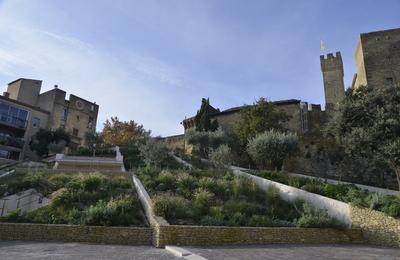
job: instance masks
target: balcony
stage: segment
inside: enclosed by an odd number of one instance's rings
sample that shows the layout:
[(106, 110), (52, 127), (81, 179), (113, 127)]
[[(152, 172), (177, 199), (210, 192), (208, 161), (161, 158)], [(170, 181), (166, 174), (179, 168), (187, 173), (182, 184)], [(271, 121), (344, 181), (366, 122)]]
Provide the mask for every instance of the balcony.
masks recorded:
[(24, 145), (24, 140), (21, 138), (12, 137), (12, 136), (0, 133), (0, 145), (1, 145), (18, 148), (22, 149)]
[(21, 118), (16, 117), (6, 114), (1, 114), (0, 117), (0, 123), (1, 123), (14, 127), (22, 129), (26, 129), (27, 125), (27, 120), (19, 119)]

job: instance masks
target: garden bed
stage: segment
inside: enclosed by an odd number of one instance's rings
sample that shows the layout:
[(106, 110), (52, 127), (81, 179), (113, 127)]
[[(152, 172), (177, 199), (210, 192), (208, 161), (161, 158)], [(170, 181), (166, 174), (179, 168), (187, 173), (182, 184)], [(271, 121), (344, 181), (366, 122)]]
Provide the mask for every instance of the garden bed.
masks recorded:
[(230, 171), (213, 169), (203, 170), (196, 169), (190, 170), (164, 170), (147, 167), (138, 170), (136, 174), (143, 183), (152, 198), (154, 213), (158, 216), (164, 217), (170, 224), (177, 225), (227, 226), (272, 227), (327, 227), (344, 228), (344, 224), (330, 217), (326, 212), (315, 209), (303, 202), (299, 201), (292, 203), (282, 200), (277, 189), (271, 188), (266, 192), (260, 189), (250, 179), (234, 176)]
[(0, 190), (0, 197), (10, 194), (14, 194), (29, 189), (34, 189), (46, 197), (51, 198), (51, 202), (46, 206), (34, 210), (26, 211), (18, 210), (11, 212), (5, 217), (1, 218), (1, 222), (33, 223), (48, 224), (66, 224), (100, 226), (148, 226), (135, 191), (130, 181), (125, 177), (116, 175), (111, 176), (98, 173), (78, 174), (71, 174), (36, 172), (34, 173), (18, 173), (1, 179)]
[(385, 195), (378, 193), (369, 191), (350, 184), (334, 184), (328, 183), (321, 179), (313, 179), (296, 176), (291, 176), (287, 174), (278, 172), (260, 171), (248, 170), (249, 173), (269, 180), (277, 182), (297, 188), (302, 189), (306, 191), (324, 196), (360, 207), (368, 208), (382, 212), (391, 217), (400, 218), (400, 198), (392, 195)]

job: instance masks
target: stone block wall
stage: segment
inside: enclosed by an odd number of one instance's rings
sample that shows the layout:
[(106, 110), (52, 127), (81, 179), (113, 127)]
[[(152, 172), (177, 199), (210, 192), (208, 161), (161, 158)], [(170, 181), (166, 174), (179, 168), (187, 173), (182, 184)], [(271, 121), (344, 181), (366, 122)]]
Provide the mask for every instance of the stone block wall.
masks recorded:
[(381, 212), (373, 210), (367, 208), (351, 207), (351, 212), (352, 222), (353, 226), (359, 227), (363, 230), (364, 238), (366, 242), (371, 244), (387, 246), (396, 247), (400, 247), (400, 219), (396, 219), (388, 216)]
[(159, 235), (156, 246), (161, 247), (168, 245), (223, 245), (236, 245), (238, 244), (245, 245), (287, 243), (307, 243), (326, 244), (349, 243), (363, 243), (363, 236), (360, 229), (347, 229), (343, 230), (333, 229), (305, 228), (287, 228), (283, 227), (279, 228), (257, 227), (232, 227), (210, 226), (197, 226), (175, 225), (159, 226)]
[(100, 243), (111, 244), (136, 245), (151, 245), (152, 237), (152, 229), (147, 227), (115, 227), (93, 226), (65, 225), (43, 224), (7, 223), (0, 223), (0, 240), (17, 240), (40, 241), (52, 241), (75, 242)]

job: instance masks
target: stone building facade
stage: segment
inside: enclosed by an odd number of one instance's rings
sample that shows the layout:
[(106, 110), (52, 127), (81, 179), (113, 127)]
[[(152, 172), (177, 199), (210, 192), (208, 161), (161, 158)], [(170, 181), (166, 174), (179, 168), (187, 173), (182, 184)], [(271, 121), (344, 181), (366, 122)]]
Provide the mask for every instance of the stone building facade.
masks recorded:
[(331, 53), (328, 54), (326, 58), (322, 54), (320, 57), (321, 68), (323, 76), (324, 87), (325, 97), (325, 103), (326, 101), (325, 109), (329, 111), (335, 109), (340, 101), (344, 98), (344, 77), (342, 57), (340, 52), (336, 52), (336, 57)]
[[(295, 99), (291, 99), (289, 100), (284, 100), (274, 101), (273, 104), (280, 110), (286, 113), (290, 118), (285, 124), (285, 128), (290, 131), (300, 133), (305, 133), (311, 131), (315, 127), (320, 125), (323, 118), (323, 112), (321, 109), (320, 105), (311, 104)], [(240, 111), (250, 105), (243, 105), (245, 106), (236, 107), (221, 111), (218, 109), (213, 108), (216, 112), (212, 113), (211, 120), (216, 120), (221, 128), (224, 130), (232, 130), (234, 126), (241, 118)], [(181, 123), (186, 131), (195, 127), (195, 117), (191, 117), (183, 120)]]
[(99, 107), (95, 102), (91, 102), (77, 96), (71, 94), (66, 100), (66, 92), (60, 89), (56, 85), (53, 89), (43, 93), (40, 93), (42, 81), (33, 79), (28, 79), (20, 78), (8, 84), (7, 90), (0, 98), (0, 158), (7, 161), (7, 159), (16, 160), (36, 156), (29, 150), (29, 143), (33, 135), (42, 128), (52, 130), (63, 128), (70, 134), (71, 140), (70, 148), (74, 149), (85, 144), (85, 136), (87, 132), (95, 132)]
[(400, 85), (400, 28), (393, 29), (360, 34), (356, 48), (355, 54), (356, 72), (353, 79), (352, 85), (353, 89), (365, 85), (380, 87), (387, 87), (395, 84)]

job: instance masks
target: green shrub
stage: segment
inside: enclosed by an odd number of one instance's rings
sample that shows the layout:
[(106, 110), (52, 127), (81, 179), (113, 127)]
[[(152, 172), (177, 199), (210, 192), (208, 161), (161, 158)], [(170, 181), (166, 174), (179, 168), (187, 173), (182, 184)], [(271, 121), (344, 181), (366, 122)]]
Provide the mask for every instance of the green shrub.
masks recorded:
[(230, 216), (230, 218), (225, 221), (226, 225), (231, 226), (243, 226), (245, 225), (247, 220), (245, 215), (240, 212), (235, 212), (234, 214)]
[(248, 226), (261, 227), (266, 227), (273, 226), (273, 222), (269, 217), (260, 215), (252, 215), (248, 221)]
[(82, 185), (81, 185), (84, 190), (90, 192), (99, 190), (101, 188), (104, 178), (103, 176), (99, 175), (95, 174), (97, 175), (94, 175), (82, 176), (80, 182), (81, 180)]
[(212, 205), (214, 194), (206, 190), (200, 189), (198, 189), (195, 193), (193, 197), (193, 206), (203, 214), (207, 212), (210, 206)]
[(182, 190), (193, 190), (197, 187), (197, 183), (196, 179), (192, 176), (185, 172), (181, 173), (177, 176), (176, 184), (178, 186), (176, 187)]
[(236, 200), (230, 200), (226, 202), (225, 202), (223, 206), (224, 215), (226, 216), (230, 216), (238, 212), (239, 212), (247, 216), (250, 216), (256, 214), (261, 214), (265, 213), (265, 208), (261, 205), (257, 203), (253, 202)]
[(304, 190), (309, 192), (318, 194), (323, 195), (324, 195), (324, 186), (321, 182), (314, 180), (312, 180), (302, 187)]
[(394, 201), (396, 202), (393, 202), (384, 206), (382, 210), (384, 213), (390, 216), (395, 217), (400, 217), (400, 202)]
[(138, 202), (136, 198), (130, 197), (120, 197), (120, 198), (109, 200), (111, 201), (107, 202), (101, 200), (97, 202), (95, 206), (90, 206), (89, 208), (85, 213), (83, 220), (84, 224), (89, 225), (116, 226), (128, 226), (132, 224), (136, 224), (140, 223), (139, 216), (135, 215), (138, 211)]
[(366, 200), (367, 194), (367, 192), (358, 188), (354, 187), (353, 187), (349, 189), (346, 195), (343, 199), (344, 202), (350, 203), (356, 206), (364, 207), (368, 207), (369, 205)]
[(305, 185), (306, 185), (306, 184), (308, 180), (308, 179), (300, 177), (294, 176), (288, 176), (287, 181), (288, 181), (288, 185), (293, 187), (300, 188)]
[(204, 216), (200, 221), (200, 225), (209, 226), (220, 226), (224, 225), (223, 219), (222, 221), (221, 219), (211, 216)]
[(49, 175), (48, 179), (51, 183), (55, 184), (57, 188), (59, 188), (64, 187), (67, 183), (71, 181), (73, 177), (71, 175), (63, 174), (55, 174), (50, 176)]
[(159, 187), (161, 184), (163, 188), (162, 189), (158, 188), (158, 190), (171, 190), (175, 189), (176, 186), (177, 176), (173, 174), (169, 171), (165, 170), (163, 170), (159, 175), (157, 179), (158, 183), (159, 181)]
[(331, 227), (340, 228), (344, 228), (345, 226), (344, 224), (333, 218), (328, 215), (326, 211), (313, 208), (308, 204), (304, 204), (303, 206), (303, 210), (301, 216), (297, 221), (297, 225), (298, 227), (319, 228), (327, 228)]
[(112, 178), (111, 181), (110, 186), (111, 184), (111, 188), (116, 189), (114, 188), (128, 189), (132, 188), (131, 182), (125, 177), (121, 176), (116, 176)]
[(327, 183), (324, 187), (324, 194), (328, 197), (339, 200), (343, 200), (346, 196), (351, 186), (350, 185), (338, 184), (336, 185)]
[(154, 213), (158, 216), (164, 217), (168, 220), (180, 219), (185, 218), (192, 216), (191, 204), (188, 200), (180, 196), (172, 196), (162, 194), (164, 195), (158, 195), (154, 197), (153, 201)]

